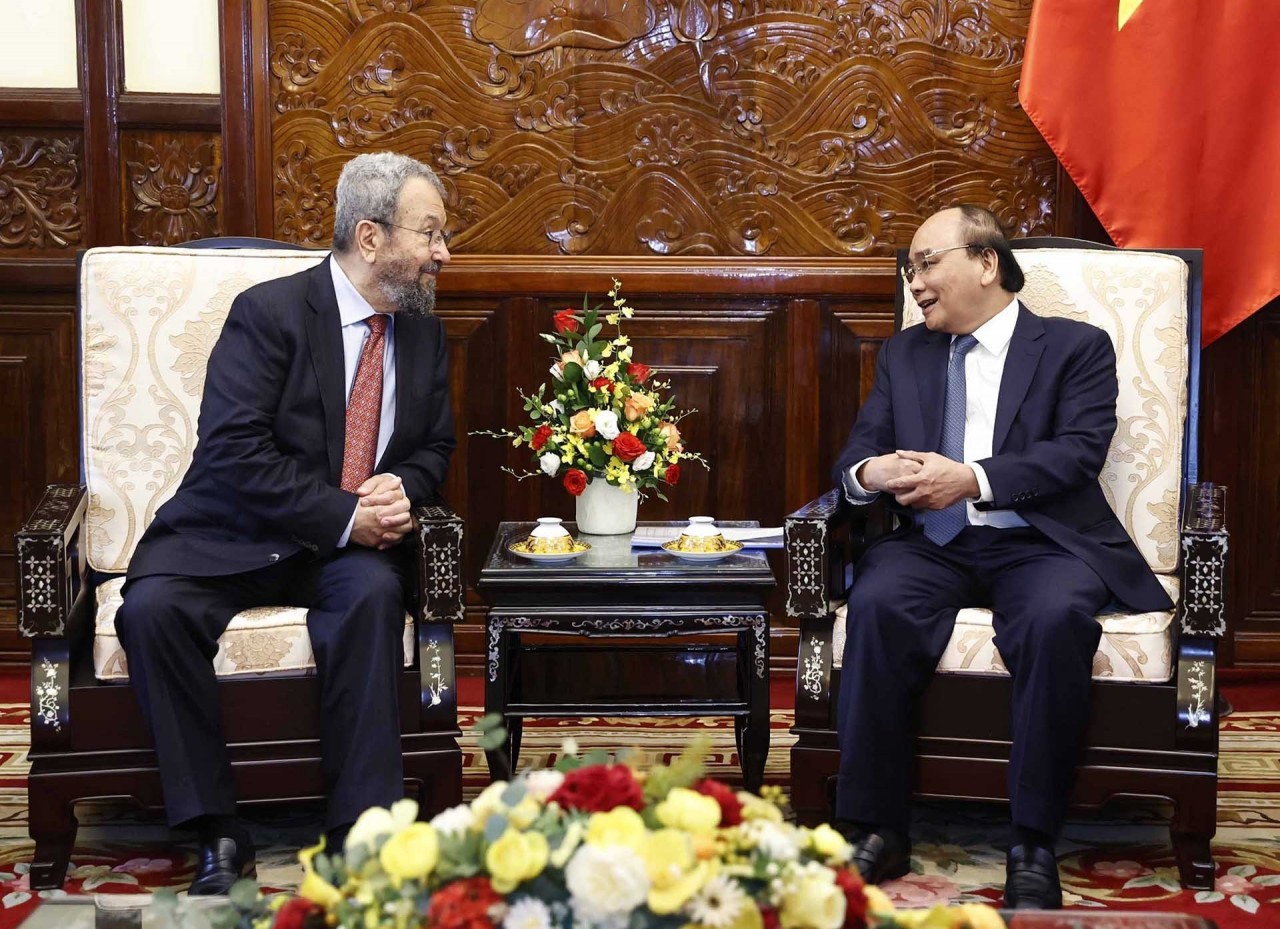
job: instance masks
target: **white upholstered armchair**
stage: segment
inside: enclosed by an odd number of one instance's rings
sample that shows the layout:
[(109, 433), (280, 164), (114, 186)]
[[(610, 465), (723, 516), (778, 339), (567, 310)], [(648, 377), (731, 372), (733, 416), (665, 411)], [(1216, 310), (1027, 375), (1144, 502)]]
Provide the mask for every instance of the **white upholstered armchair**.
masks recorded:
[[(1116, 347), (1119, 380), (1118, 427), (1100, 480), (1106, 496), (1177, 608), (1155, 613), (1106, 612), (1098, 617), (1104, 631), (1092, 665), (1095, 684), (1087, 746), (1073, 798), (1075, 807), (1096, 807), (1119, 795), (1165, 797), (1176, 803), (1171, 832), (1184, 885), (1200, 888), (1212, 886), (1210, 843), (1215, 827), (1217, 731), (1214, 668), (1217, 641), (1225, 632), (1222, 590), (1227, 536), (1221, 526), (1186, 532), (1181, 524), (1184, 495), (1197, 478), (1197, 402), (1199, 338), (1200, 253), (1123, 250), (1070, 240), (1039, 239), (1013, 242), (1027, 282), (1019, 297), (1036, 314), (1085, 320), (1107, 331)], [(802, 821), (826, 819), (838, 757), (834, 729), (847, 606), (842, 600), (861, 546), (889, 518), (885, 509), (855, 512), (835, 490), (787, 518), (788, 615), (800, 625), (791, 799)], [(928, 796), (1004, 800), (1009, 744), (1009, 677), (996, 650), (990, 610), (962, 609), (937, 674), (922, 700), (917, 746), (916, 793)], [(919, 311), (905, 286), (896, 294), (899, 328), (921, 323)]]

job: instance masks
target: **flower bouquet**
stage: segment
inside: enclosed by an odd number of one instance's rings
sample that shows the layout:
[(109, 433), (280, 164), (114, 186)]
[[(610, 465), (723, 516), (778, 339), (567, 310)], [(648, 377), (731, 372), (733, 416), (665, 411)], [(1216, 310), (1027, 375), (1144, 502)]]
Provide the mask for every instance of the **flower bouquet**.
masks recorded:
[(511, 439), (515, 446), (528, 445), (540, 470), (513, 474), (521, 479), (542, 473), (561, 480), (566, 491), (577, 498), (592, 482), (604, 482), (626, 493), (652, 492), (665, 501), (663, 488), (679, 483), (682, 461), (695, 460), (707, 466), (701, 456), (686, 451), (678, 424), (686, 413), (676, 412), (674, 400), (661, 395), (671, 384), (654, 380), (652, 368), (633, 360), (632, 347), (620, 324), (635, 313), (621, 296), (621, 283), (615, 279), (608, 296), (612, 304), (589, 307), (585, 296), (581, 312), (570, 307), (553, 314), (553, 331), (540, 334), (554, 349), (550, 393), (545, 382), (533, 394), (520, 393), (531, 423), (508, 430), (480, 433)]
[[(774, 799), (736, 791), (703, 775), (707, 741), (696, 741), (669, 764), (643, 767), (609, 759), (602, 751), (581, 756), (569, 742), (555, 768), (531, 771), (491, 784), (474, 802), (443, 811), (429, 822), (416, 822), (417, 804), (409, 800), (365, 812), (352, 827), (341, 854), (326, 854), (323, 843), (300, 853), (306, 874), (297, 896), (241, 902), (241, 925), (270, 929), (321, 927), (420, 929), (887, 929), (1003, 929), (999, 913), (981, 904), (898, 913), (876, 887), (865, 885), (849, 863), (851, 846), (830, 825), (809, 829), (788, 824)], [(500, 733), (486, 733), (487, 744), (500, 744)]]

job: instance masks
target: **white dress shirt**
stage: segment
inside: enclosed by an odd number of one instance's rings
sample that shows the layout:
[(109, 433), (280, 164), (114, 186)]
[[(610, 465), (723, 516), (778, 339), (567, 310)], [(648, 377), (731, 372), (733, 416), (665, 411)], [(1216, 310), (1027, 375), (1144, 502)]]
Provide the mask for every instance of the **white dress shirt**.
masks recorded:
[[(344, 350), (345, 398), (349, 402), (361, 354), (371, 329), (363, 320), (377, 312), (355, 288), (336, 260), (331, 257), (329, 262), (338, 306)], [(380, 461), (394, 430), (396, 406), (396, 387), (394, 326), (395, 318), (393, 314), (388, 316), (384, 337), (382, 402), (375, 463)], [(354, 508), (351, 518), (337, 546), (345, 548), (354, 525), (356, 511)]]
[[(966, 407), (964, 446), (964, 461), (974, 472), (981, 494), (966, 502), (967, 524), (1004, 528), (1024, 527), (1028, 525), (1013, 509), (981, 511), (974, 507), (977, 502), (991, 503), (995, 498), (984, 469), (978, 461), (992, 456), (996, 415), (1003, 370), (1019, 312), (1017, 298), (972, 333), (979, 343), (965, 355)], [(847, 498), (854, 504), (869, 503), (880, 495), (865, 490), (857, 481), (856, 474), (869, 458), (854, 464), (846, 474), (845, 489)]]

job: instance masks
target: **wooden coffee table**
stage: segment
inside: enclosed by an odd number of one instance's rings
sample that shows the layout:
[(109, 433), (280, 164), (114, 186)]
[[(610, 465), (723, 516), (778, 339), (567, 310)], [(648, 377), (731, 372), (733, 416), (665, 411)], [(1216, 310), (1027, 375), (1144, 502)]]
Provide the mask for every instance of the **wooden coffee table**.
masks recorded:
[[(744, 781), (751, 791), (761, 787), (769, 745), (769, 614), (764, 603), (776, 580), (762, 551), (747, 549), (713, 562), (690, 561), (656, 548), (631, 548), (631, 536), (579, 536), (593, 548), (572, 562), (534, 563), (509, 552), (507, 546), (528, 536), (535, 523), (501, 523), (478, 582), (491, 607), (486, 624), (486, 712), (503, 715), (509, 736), (504, 750), (488, 753), (491, 776), (502, 778), (517, 765), (523, 719), (527, 717), (605, 716), (732, 717)], [(624, 641), (637, 646), (637, 661), (651, 662), (656, 674), (662, 662), (706, 661), (725, 656), (736, 658), (736, 683), (704, 696), (629, 692), (620, 679), (608, 679), (583, 693), (592, 664), (624, 647)], [(565, 682), (563, 698), (529, 683), (538, 662), (550, 668), (582, 667), (583, 679)], [(756, 522), (720, 522), (725, 527), (756, 527)], [(675, 532), (685, 523), (642, 523), (647, 526), (671, 526)], [(566, 526), (577, 537), (575, 524)]]

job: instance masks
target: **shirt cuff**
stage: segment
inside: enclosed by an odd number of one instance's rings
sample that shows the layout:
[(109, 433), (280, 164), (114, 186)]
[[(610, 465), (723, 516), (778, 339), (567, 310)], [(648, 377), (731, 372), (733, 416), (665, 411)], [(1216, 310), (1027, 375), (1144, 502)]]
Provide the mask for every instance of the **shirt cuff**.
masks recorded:
[(353, 511), (350, 519), (343, 533), (337, 543), (337, 548), (344, 548), (348, 543), (350, 535), (353, 529), (357, 511), (359, 506), (359, 502), (357, 502), (356, 507)]
[(847, 500), (853, 504), (867, 504), (877, 499), (880, 493), (867, 491), (856, 479), (856, 473), (864, 464), (872, 459), (865, 458), (848, 469), (844, 476), (844, 489)]
[(980, 492), (976, 502), (989, 503), (994, 502), (994, 494), (984, 469), (981, 465), (975, 462), (967, 462), (966, 464), (973, 470)]

